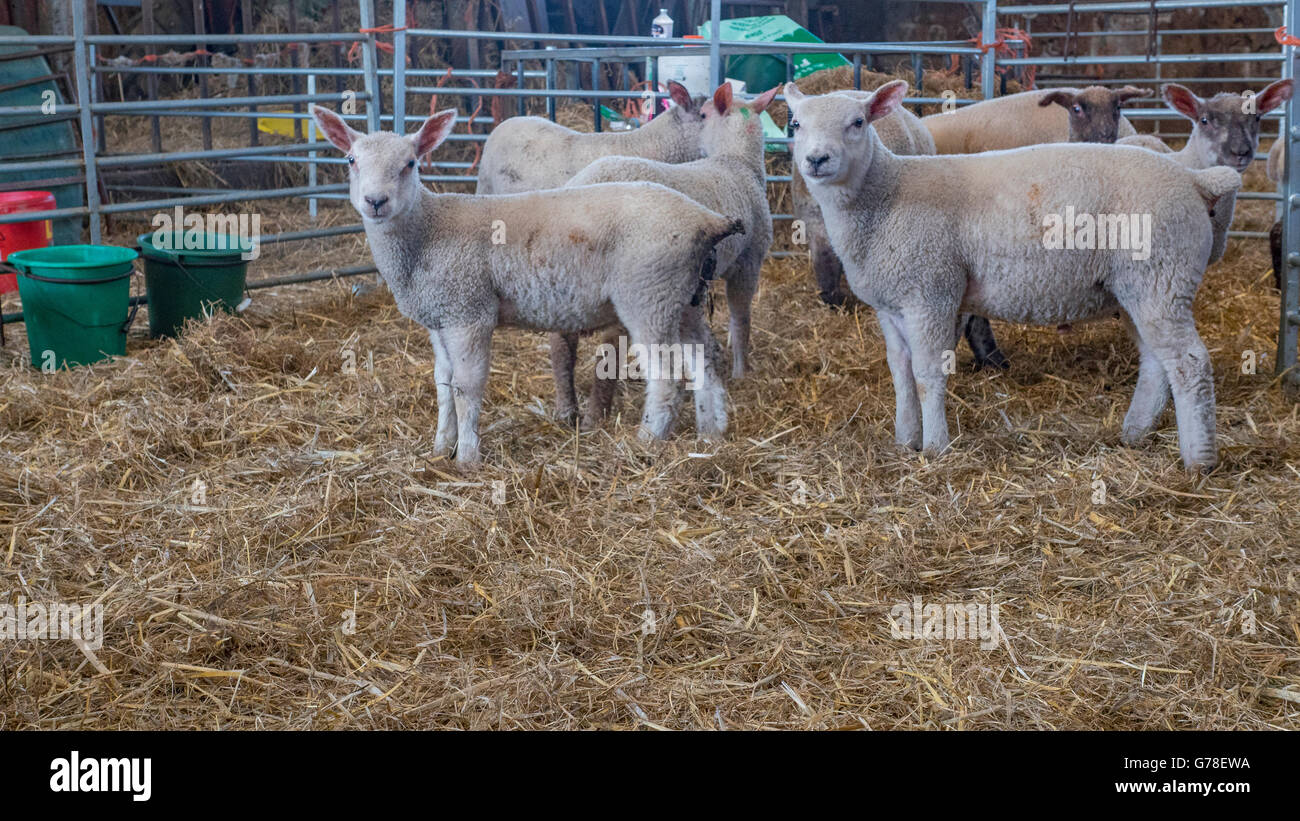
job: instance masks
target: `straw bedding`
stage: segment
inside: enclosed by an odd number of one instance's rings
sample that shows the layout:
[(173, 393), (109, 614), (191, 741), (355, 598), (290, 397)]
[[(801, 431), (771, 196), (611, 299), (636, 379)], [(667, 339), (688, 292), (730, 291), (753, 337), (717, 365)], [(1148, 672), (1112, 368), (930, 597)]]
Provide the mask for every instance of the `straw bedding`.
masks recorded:
[[(1233, 242), (1224, 261), (1211, 268), (1197, 304), (1198, 323), (1214, 356), (1222, 464), (1210, 477), (1190, 477), (1180, 469), (1171, 411), (1155, 439), (1138, 450), (1118, 445), (1119, 424), (1136, 380), (1136, 353), (1116, 322), (1057, 331), (997, 325), (1012, 371), (972, 373), (964, 349), (949, 391), (954, 447), (938, 460), (900, 451), (892, 444), (892, 392), (882, 341), (869, 311), (830, 312), (817, 301), (804, 260), (770, 260), (755, 307), (755, 375), (732, 385), (733, 426), (723, 444), (694, 442), (689, 409), (674, 441), (649, 447), (635, 439), (640, 396), (629, 390), (609, 428), (577, 435), (548, 418), (552, 387), (541, 334), (498, 332), (483, 424), (486, 467), (468, 476), (432, 454), (436, 412), (432, 354), (424, 331), (399, 315), (386, 292), (353, 297), (346, 281), (259, 291), (246, 314), (194, 324), (178, 342), (131, 337), (126, 358), (48, 377), (28, 369), (21, 325), (0, 355), (0, 588), (11, 599), (102, 603), (107, 636), (92, 660), (69, 641), (0, 642), (0, 728), (27, 728), (874, 728), (1300, 728), (1300, 414), (1271, 376), (1277, 304), (1263, 241)], [(991, 651), (970, 640), (892, 638), (890, 609), (917, 596), (926, 604), (997, 604), (1003, 637)], [(267, 249), (253, 276), (369, 261), (362, 237), (343, 237), (291, 251)], [(266, 209), (263, 231), (305, 227), (301, 211)], [(1267, 228), (1271, 206), (1244, 204), (1249, 228)], [(1240, 372), (1245, 350), (1267, 354), (1256, 376)], [(327, 204), (323, 222), (351, 221), (346, 205)], [(721, 300), (712, 323), (726, 327)]]

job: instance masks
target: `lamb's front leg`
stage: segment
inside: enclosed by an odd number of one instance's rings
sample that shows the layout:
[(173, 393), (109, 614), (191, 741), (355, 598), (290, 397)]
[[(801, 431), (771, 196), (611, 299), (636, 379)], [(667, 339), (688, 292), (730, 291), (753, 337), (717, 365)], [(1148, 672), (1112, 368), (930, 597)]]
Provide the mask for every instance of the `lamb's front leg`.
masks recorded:
[(451, 356), (441, 339), (439, 331), (430, 329), (429, 333), (435, 356), (435, 377), (438, 407), (438, 418), (434, 449), (434, 456), (447, 456), (455, 449), (457, 442), (457, 417), (452, 387), (453, 371)]
[(886, 343), (887, 358), (893, 381), (896, 403), (895, 439), (898, 444), (918, 451), (922, 445), (921, 411), (911, 364), (911, 354), (902, 325), (901, 317), (891, 313), (878, 310), (876, 314)]
[(465, 467), (477, 466), (481, 461), (478, 426), (485, 386), (490, 364), (492, 325), (480, 325), (441, 329), (440, 337), (449, 354), (452, 365), (451, 383), (458, 425), (457, 463)]

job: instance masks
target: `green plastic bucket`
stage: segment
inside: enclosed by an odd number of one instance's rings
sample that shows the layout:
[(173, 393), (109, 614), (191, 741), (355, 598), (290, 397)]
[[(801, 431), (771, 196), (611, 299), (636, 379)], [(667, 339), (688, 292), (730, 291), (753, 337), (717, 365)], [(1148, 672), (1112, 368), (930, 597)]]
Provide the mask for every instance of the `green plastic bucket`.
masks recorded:
[(166, 234), (152, 231), (139, 237), (141, 253), (144, 258), (150, 332), (154, 336), (176, 336), (187, 319), (202, 319), (217, 310), (234, 313), (242, 300), (245, 288), (247, 262), (242, 255), (252, 250), (252, 242), (231, 235), (191, 232)]
[(17, 269), (20, 295), (33, 366), (46, 370), (93, 363), (109, 357), (125, 355), (126, 332), (135, 314), (128, 315), (130, 279), (138, 253), (132, 249), (112, 246), (64, 245), (24, 250), (9, 255), (7, 262)]

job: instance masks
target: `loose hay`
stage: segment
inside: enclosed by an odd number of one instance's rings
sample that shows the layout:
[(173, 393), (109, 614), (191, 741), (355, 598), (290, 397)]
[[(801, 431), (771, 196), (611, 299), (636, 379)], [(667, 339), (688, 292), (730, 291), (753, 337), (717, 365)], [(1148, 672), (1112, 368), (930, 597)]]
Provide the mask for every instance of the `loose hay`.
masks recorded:
[[(1233, 242), (1224, 261), (1210, 269), (1198, 302), (1198, 323), (1215, 360), (1222, 465), (1211, 477), (1191, 478), (1180, 469), (1171, 411), (1148, 446), (1121, 448), (1118, 428), (1136, 379), (1136, 355), (1117, 322), (1057, 331), (996, 325), (1012, 371), (971, 373), (967, 351), (950, 386), (954, 447), (939, 460), (901, 452), (892, 445), (892, 392), (882, 341), (869, 311), (831, 313), (818, 302), (803, 260), (769, 261), (755, 308), (755, 375), (732, 385), (733, 427), (724, 443), (707, 447), (684, 435), (653, 449), (634, 438), (641, 397), (633, 390), (610, 428), (576, 435), (549, 419), (552, 390), (542, 334), (499, 332), (483, 425), (486, 468), (468, 477), (432, 453), (437, 410), (428, 335), (398, 314), (386, 292), (353, 298), (345, 281), (259, 292), (248, 314), (193, 324), (178, 342), (131, 337), (126, 358), (48, 377), (29, 370), (21, 325), (0, 354), (0, 589), (12, 600), (102, 603), (107, 636), (94, 661), (69, 641), (0, 642), (0, 727), (15, 728), (213, 729), (296, 728), (1300, 728), (1300, 550), (1300, 415), (1271, 377), (1277, 305), (1263, 242)], [(976, 641), (891, 638), (890, 610), (919, 596), (925, 604), (999, 604), (1003, 640), (987, 651)], [(370, 261), (359, 236), (291, 250), (267, 249), (254, 277)], [(1241, 203), (1246, 228), (1267, 228), (1271, 203)], [(268, 211), (264, 231), (304, 225), (301, 210)], [(1241, 374), (1243, 351), (1267, 352), (1257, 376)], [(345, 204), (324, 204), (323, 225), (352, 220)]]

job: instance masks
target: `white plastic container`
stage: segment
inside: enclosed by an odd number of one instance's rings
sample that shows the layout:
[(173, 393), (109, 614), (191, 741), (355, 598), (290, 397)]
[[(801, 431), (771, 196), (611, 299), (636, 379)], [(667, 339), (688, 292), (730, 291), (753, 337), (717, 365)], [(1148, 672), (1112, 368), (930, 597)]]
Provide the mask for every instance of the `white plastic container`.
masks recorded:
[(660, 14), (652, 21), (651, 32), (651, 37), (660, 38), (672, 38), (674, 29), (674, 21), (668, 14), (666, 9), (660, 8)]
[(662, 88), (670, 81), (675, 81), (681, 84), (693, 95), (707, 95), (712, 91), (709, 87), (711, 77), (709, 56), (706, 49), (701, 49), (707, 52), (699, 56), (666, 56), (658, 58), (658, 72), (657, 80)]

